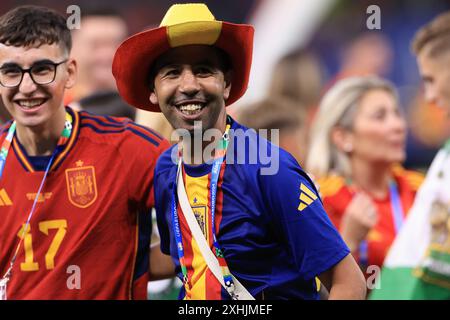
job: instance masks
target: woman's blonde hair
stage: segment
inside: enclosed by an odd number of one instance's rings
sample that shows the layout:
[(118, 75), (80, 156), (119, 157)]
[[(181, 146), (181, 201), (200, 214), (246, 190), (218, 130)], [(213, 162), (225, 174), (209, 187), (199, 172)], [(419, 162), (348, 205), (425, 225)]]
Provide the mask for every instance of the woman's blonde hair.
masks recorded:
[(306, 167), (308, 171), (318, 178), (326, 176), (332, 171), (347, 178), (351, 177), (350, 161), (348, 155), (337, 148), (332, 141), (331, 136), (332, 128), (339, 127), (349, 130), (353, 129), (353, 124), (358, 105), (364, 95), (370, 91), (375, 90), (384, 90), (392, 94), (395, 99), (398, 100), (397, 93), (392, 84), (388, 81), (375, 76), (365, 76), (363, 77), (352, 77), (341, 80), (334, 85), (325, 95), (321, 101), (317, 114), (312, 124), (310, 144), (310, 148), (307, 156)]

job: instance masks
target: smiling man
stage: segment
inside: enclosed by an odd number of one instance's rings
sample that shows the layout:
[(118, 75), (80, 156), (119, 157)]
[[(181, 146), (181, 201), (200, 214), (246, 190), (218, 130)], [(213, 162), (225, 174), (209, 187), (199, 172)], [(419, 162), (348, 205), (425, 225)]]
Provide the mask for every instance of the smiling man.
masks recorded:
[[(169, 145), (155, 132), (120, 118), (101, 117), (75, 111), (63, 105), (63, 96), (66, 89), (74, 85), (77, 69), (76, 61), (70, 57), (71, 37), (64, 17), (49, 9), (33, 6), (22, 6), (0, 16), (0, 93), (4, 104), (14, 120), (2, 128), (0, 138), (0, 213), (2, 220), (0, 227), (0, 297), (11, 299), (115, 299), (146, 298), (146, 288), (149, 275), (149, 244), (151, 233), (151, 218), (150, 211), (153, 206), (153, 173), (157, 158)], [(154, 251), (155, 256), (170, 269), (171, 261)]]
[[(114, 59), (113, 70), (120, 93), (128, 103), (146, 110), (162, 112), (174, 128), (182, 134), (182, 141), (163, 154), (158, 161), (155, 173), (155, 198), (162, 251), (172, 256), (184, 283), (182, 296), (186, 299), (318, 299), (315, 276), (318, 276), (329, 290), (331, 299), (362, 299), (365, 295), (365, 284), (362, 274), (339, 235), (328, 219), (312, 182), (291, 155), (279, 149), (227, 116), (226, 107), (240, 98), (246, 91), (250, 70), (253, 41), (253, 27), (217, 21), (204, 4), (184, 4), (171, 7), (158, 28), (142, 32), (126, 40), (119, 48)], [(249, 164), (249, 157), (261, 148), (272, 151), (271, 155), (279, 155), (279, 171), (274, 174), (264, 174), (264, 166), (260, 160)], [(238, 141), (244, 134), (246, 143), (242, 144)]]
[[(150, 96), (151, 103), (160, 105), (165, 116), (174, 128), (193, 131), (195, 121), (204, 129), (215, 128), (225, 131), (226, 112), (223, 106), (225, 100), (230, 96), (230, 74), (225, 74), (223, 70), (229, 70), (226, 62), (226, 55), (217, 48), (199, 45), (188, 46), (175, 48), (156, 60), (153, 70), (156, 72), (154, 86), (160, 88), (157, 95), (155, 91)], [(180, 83), (183, 94), (176, 94)], [(200, 91), (200, 83), (205, 89)], [(190, 95), (192, 91), (196, 92), (195, 96)]]

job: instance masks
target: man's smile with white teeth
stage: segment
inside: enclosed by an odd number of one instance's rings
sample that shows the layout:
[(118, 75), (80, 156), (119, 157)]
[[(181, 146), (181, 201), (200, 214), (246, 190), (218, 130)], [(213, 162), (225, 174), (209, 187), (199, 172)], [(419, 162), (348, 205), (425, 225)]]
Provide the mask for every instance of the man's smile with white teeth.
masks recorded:
[(46, 99), (44, 98), (38, 98), (36, 99), (25, 99), (17, 100), (16, 103), (20, 105), (23, 108), (31, 108), (36, 107), (44, 103)]
[(187, 103), (189, 104), (184, 104), (176, 107), (181, 111), (181, 112), (187, 115), (193, 115), (201, 111), (201, 110), (204, 106), (204, 104), (194, 103)]

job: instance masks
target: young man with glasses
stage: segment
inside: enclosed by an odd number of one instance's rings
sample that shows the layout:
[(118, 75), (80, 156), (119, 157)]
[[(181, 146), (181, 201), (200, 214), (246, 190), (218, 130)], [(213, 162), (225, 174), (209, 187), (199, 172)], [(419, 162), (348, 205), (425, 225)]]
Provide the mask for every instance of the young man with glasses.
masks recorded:
[[(157, 157), (169, 144), (154, 132), (125, 119), (95, 116), (84, 112), (76, 112), (63, 104), (64, 91), (74, 85), (77, 68), (76, 61), (70, 57), (71, 37), (64, 18), (56, 12), (42, 7), (25, 6), (16, 8), (0, 17), (0, 92), (4, 104), (14, 120), (3, 126), (0, 137), (0, 215), (2, 219), (0, 226), (0, 298), (17, 299), (118, 299), (145, 298), (149, 266), (149, 244), (151, 232), (151, 218), (150, 211), (153, 206), (153, 172)], [(171, 266), (169, 259), (150, 262), (166, 263)]]

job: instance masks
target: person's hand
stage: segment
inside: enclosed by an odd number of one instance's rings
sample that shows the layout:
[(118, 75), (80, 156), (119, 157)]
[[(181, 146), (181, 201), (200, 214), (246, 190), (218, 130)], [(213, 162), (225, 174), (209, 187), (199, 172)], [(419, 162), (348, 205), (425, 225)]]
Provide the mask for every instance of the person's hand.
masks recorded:
[(370, 229), (375, 226), (378, 220), (378, 213), (375, 205), (369, 196), (365, 193), (359, 192), (353, 198), (347, 207), (344, 213), (341, 224), (341, 233), (344, 240), (352, 252), (357, 250), (361, 241), (366, 237)]

